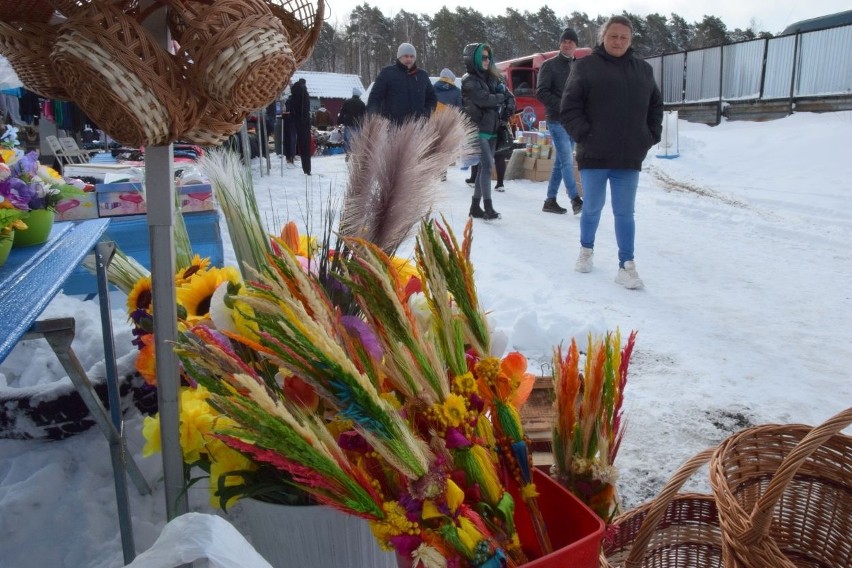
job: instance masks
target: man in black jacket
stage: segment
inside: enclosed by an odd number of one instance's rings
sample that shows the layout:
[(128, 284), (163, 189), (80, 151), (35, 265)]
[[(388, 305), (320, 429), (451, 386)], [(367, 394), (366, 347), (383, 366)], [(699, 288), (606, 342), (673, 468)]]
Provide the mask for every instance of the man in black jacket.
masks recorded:
[(635, 222), (634, 215), (635, 200), (642, 163), (649, 149), (660, 140), (662, 130), (663, 102), (650, 65), (635, 54), (630, 46), (633, 33), (632, 21), (623, 16), (612, 16), (599, 31), (600, 42), (591, 55), (576, 62), (564, 90), (560, 115), (561, 122), (577, 144), (577, 157), (584, 193), (584, 204), (580, 225), (581, 252), (574, 269), (580, 272), (591, 272), (593, 249), (602, 209), (606, 202), (606, 185), (610, 186), (619, 264), (615, 282), (629, 289), (638, 289), (644, 286), (636, 270), (634, 259)]
[(396, 63), (382, 69), (373, 84), (367, 103), (367, 112), (380, 114), (398, 125), (406, 120), (430, 116), (437, 104), (437, 98), (428, 73), (416, 66), (416, 49), (409, 43), (402, 43), (398, 49)]
[(347, 155), (346, 159), (348, 160), (351, 149), (351, 142), (352, 136), (360, 130), (362, 120), (366, 111), (366, 104), (360, 99), (361, 91), (358, 87), (354, 87), (352, 93), (352, 97), (345, 101), (338, 116), (338, 124), (344, 125), (344, 147)]
[(292, 115), (296, 133), (297, 143), (301, 164), (303, 171), (306, 175), (311, 175), (311, 124), (310, 101), (305, 79), (301, 78), (291, 87)]
[(536, 97), (546, 108), (547, 124), (556, 154), (552, 172), (548, 185), (546, 198), (542, 210), (549, 213), (565, 214), (567, 210), (559, 205), (556, 200), (560, 184), (564, 180), (574, 215), (581, 213), (583, 201), (579, 194), (574, 175), (574, 142), (559, 120), (560, 107), (563, 91), (574, 61), (574, 53), (578, 45), (579, 39), (577, 33), (572, 28), (566, 28), (561, 34), (558, 54), (543, 63), (538, 73)]

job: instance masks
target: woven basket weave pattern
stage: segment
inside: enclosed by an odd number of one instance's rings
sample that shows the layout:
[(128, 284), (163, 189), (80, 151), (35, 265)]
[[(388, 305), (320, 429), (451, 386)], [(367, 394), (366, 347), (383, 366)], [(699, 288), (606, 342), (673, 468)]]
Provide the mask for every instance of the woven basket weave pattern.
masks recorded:
[(0, 52), (7, 58), (21, 81), (32, 91), (44, 97), (63, 100), (71, 99), (56, 73), (50, 58), (50, 53), (56, 36), (57, 26), (39, 23), (21, 23), (11, 24), (0, 21)]
[(711, 482), (718, 505), (724, 534), (725, 568), (796, 567), (846, 568), (852, 565), (852, 438), (838, 433), (852, 421), (852, 408), (816, 428), (800, 425), (765, 425), (746, 430), (729, 438), (718, 448), (711, 465)]
[(684, 482), (709, 460), (713, 450), (705, 450), (686, 462), (674, 475), (655, 499), (618, 516), (612, 523), (604, 540), (604, 557), (601, 562), (601, 568), (720, 568), (722, 564), (722, 540), (717, 508), (713, 496), (698, 494), (684, 494), (678, 493)]
[(193, 68), (190, 77), (193, 88), (198, 94), (241, 111), (249, 111), (266, 106), (280, 94), (295, 69), (295, 63), (284, 26), (270, 11), (268, 6), (261, 0), (215, 0), (212, 4), (180, 0), (164, 0), (172, 9), (169, 20), (171, 29), (177, 41), (193, 61)]
[(32, 22), (43, 23), (47, 23), (53, 14), (54, 9), (50, 2), (46, 0), (2, 0), (0, 3), (0, 22), (15, 23)]
[(165, 51), (159, 48), (146, 30), (134, 20), (115, 7), (105, 5), (93, 6), (75, 13), (61, 28), (52, 54), (57, 71), (66, 85), (74, 85), (74, 99), (89, 116), (115, 139), (125, 144), (140, 145), (157, 145), (169, 142), (185, 129), (187, 94), (182, 87), (179, 67)]
[(282, 23), (287, 32), (297, 68), (310, 57), (319, 39), (323, 24), (324, 8), (324, 0), (318, 0), (315, 8), (311, 0), (291, 0), (287, 1), (275, 0), (266, 0), (272, 12)]

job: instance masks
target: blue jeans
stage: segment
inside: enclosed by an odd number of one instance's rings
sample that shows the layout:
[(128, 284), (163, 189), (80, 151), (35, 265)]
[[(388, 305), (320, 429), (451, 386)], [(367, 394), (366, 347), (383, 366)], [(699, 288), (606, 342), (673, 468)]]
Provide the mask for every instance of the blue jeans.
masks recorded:
[(581, 169), (580, 174), (584, 192), (584, 200), (580, 225), (580, 238), (581, 246), (594, 249), (595, 234), (599, 224), (602, 210), (606, 202), (606, 186), (608, 180), (611, 188), (615, 232), (618, 249), (619, 266), (623, 267), (624, 263), (634, 259), (635, 222), (634, 215), (635, 200), (640, 171), (636, 170), (620, 169)]
[(548, 129), (550, 133), (555, 153), (555, 160), (547, 191), (547, 198), (557, 198), (560, 182), (564, 181), (569, 198), (573, 199), (579, 195), (574, 175), (574, 160), (573, 153), (574, 143), (571, 137), (559, 122), (548, 121)]
[(348, 154), (352, 151), (351, 142), (352, 138), (359, 132), (359, 128), (355, 127), (344, 127), (343, 131), (344, 145), (345, 152)]

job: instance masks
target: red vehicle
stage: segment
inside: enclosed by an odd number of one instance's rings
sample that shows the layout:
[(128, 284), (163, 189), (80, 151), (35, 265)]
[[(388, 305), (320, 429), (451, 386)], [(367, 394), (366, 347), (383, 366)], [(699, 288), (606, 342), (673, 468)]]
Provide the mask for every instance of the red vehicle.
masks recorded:
[[(557, 55), (558, 51), (554, 50), (546, 53), (537, 53), (497, 63), (497, 66), (509, 89), (516, 97), (517, 112), (521, 112), (527, 105), (535, 110), (537, 121), (545, 119), (545, 108), (536, 98), (535, 93), (537, 85), (538, 71), (543, 62)], [(574, 56), (579, 59), (590, 54), (593, 49), (584, 47), (576, 49)]]

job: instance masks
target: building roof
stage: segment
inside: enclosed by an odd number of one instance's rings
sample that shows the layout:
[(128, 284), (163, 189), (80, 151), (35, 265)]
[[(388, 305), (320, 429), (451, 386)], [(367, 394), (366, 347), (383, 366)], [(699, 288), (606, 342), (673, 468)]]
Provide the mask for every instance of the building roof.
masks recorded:
[(303, 78), (305, 79), (308, 92), (311, 97), (347, 99), (351, 97), (353, 88), (358, 87), (363, 93), (365, 89), (359, 76), (354, 74), (344, 74), (324, 72), (302, 71), (296, 71), (291, 79), (291, 83)]

